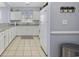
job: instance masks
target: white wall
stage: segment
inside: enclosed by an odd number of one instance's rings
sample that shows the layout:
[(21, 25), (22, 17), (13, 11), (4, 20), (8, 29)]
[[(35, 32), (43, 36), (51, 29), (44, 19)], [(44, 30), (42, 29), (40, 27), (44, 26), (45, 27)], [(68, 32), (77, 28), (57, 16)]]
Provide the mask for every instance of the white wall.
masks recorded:
[(2, 23), (2, 10), (0, 8), (0, 23)]
[[(79, 32), (77, 35), (76, 33), (74, 34), (73, 35), (72, 31), (79, 31), (79, 12), (78, 14), (79, 3), (74, 2), (72, 3), (66, 2), (68, 3), (64, 2), (59, 2), (61, 3), (57, 2), (51, 2), (50, 5), (50, 12), (49, 10), (50, 14), (49, 13), (50, 17), (49, 19), (50, 21), (50, 30), (51, 28), (50, 37), (50, 56), (53, 57), (59, 57), (61, 53), (61, 44), (66, 43), (72, 43), (79, 44)], [(61, 13), (60, 11), (60, 7), (63, 6), (70, 6), (68, 7), (74, 6), (76, 8), (74, 13)], [(63, 24), (62, 21), (63, 19), (64, 21), (64, 19), (68, 21), (68, 23), (67, 24)], [(51, 35), (51, 32), (58, 32), (56, 33), (61, 32), (59, 34), (53, 33)], [(66, 32), (62, 34), (61, 34), (63, 30), (63, 32)], [(68, 31), (68, 34), (65, 33)]]
[(5, 5), (7, 6), (3, 7), (0, 7), (1, 15), (0, 23), (9, 23), (10, 17), (10, 8), (6, 3)]

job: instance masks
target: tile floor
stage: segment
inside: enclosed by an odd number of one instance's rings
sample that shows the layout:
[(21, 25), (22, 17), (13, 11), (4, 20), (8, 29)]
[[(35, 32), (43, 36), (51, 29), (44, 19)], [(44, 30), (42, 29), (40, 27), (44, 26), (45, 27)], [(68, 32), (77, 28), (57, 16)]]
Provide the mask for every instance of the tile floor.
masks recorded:
[(38, 37), (33, 37), (33, 39), (23, 39), (20, 37), (16, 37), (15, 41), (14, 39), (13, 41), (9, 46), (4, 52), (1, 56), (4, 57), (46, 57), (40, 46), (40, 42)]

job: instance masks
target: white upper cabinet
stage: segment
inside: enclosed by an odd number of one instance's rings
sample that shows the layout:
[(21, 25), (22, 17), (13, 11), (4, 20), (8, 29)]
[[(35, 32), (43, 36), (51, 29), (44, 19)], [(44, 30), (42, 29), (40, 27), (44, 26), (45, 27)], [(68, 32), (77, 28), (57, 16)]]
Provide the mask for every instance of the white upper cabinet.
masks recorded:
[(19, 11), (15, 11), (11, 12), (11, 17), (10, 15), (11, 19), (12, 20), (21, 20), (22, 18), (22, 13)]
[(33, 20), (40, 20), (40, 11), (33, 11)]

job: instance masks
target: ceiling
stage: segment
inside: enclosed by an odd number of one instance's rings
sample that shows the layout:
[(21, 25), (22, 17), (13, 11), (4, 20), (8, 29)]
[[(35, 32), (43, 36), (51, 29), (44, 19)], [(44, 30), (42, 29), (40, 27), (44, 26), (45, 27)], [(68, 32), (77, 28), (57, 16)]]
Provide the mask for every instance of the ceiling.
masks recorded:
[(28, 3), (22, 2), (7, 2), (10, 7), (41, 7), (47, 2), (32, 2)]

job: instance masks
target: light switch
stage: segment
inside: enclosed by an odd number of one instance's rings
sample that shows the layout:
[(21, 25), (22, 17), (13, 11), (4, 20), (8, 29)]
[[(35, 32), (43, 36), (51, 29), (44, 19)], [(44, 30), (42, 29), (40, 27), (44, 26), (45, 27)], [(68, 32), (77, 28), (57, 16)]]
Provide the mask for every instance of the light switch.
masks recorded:
[(62, 20), (62, 24), (68, 24), (68, 20)]

